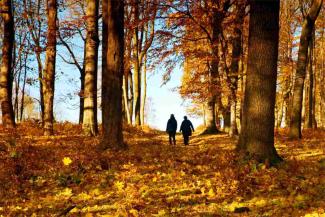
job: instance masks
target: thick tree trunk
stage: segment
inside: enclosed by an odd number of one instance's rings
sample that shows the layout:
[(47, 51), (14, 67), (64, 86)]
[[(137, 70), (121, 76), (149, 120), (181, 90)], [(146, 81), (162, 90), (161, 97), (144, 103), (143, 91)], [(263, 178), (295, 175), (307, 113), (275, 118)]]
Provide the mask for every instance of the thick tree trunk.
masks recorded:
[(219, 44), (219, 35), (221, 31), (221, 24), (223, 20), (223, 14), (215, 10), (213, 13), (212, 32), (211, 40), (210, 42), (211, 52), (213, 56), (209, 70), (210, 83), (209, 88), (209, 95), (207, 100), (206, 109), (206, 126), (204, 132), (203, 130), (203, 134), (207, 133), (209, 134), (218, 132), (218, 130), (216, 126), (216, 110), (215, 106), (217, 98), (219, 86), (219, 73), (218, 69), (219, 65), (219, 58), (218, 54)]
[[(229, 105), (227, 105), (224, 110), (222, 116), (223, 114), (223, 131), (229, 134), (230, 129), (231, 125), (231, 106)], [(229, 98), (228, 100), (228, 104), (230, 102)]]
[(236, 113), (237, 107), (236, 100), (232, 100), (231, 102), (230, 109), (230, 125), (229, 136), (232, 137), (236, 135), (238, 135), (238, 131), (236, 117), (237, 111)]
[(56, 0), (47, 0), (47, 6), (48, 28), (47, 39), (46, 54), (45, 67), (43, 81), (43, 85), (44, 107), (44, 135), (53, 135), (53, 127), (54, 117), (53, 113), (54, 95), (55, 74), (56, 56), (56, 42), (57, 24), (56, 26), (57, 18), (57, 4)]
[(309, 79), (308, 103), (308, 119), (306, 120), (307, 122), (307, 128), (313, 128), (314, 124), (314, 118), (315, 120), (314, 111), (314, 92), (315, 90), (314, 85), (314, 81), (313, 62), (313, 40), (314, 42), (313, 36), (312, 38), (309, 45)]
[(205, 116), (206, 120), (205, 129), (203, 133), (204, 133), (208, 134), (217, 132), (216, 124), (215, 113), (215, 105), (216, 97), (214, 96), (210, 96), (206, 105), (205, 106)]
[(312, 5), (307, 15), (304, 20), (300, 38), (300, 44), (298, 54), (297, 66), (293, 92), (293, 103), (290, 124), (290, 132), (289, 134), (291, 138), (296, 139), (301, 138), (301, 130), (302, 110), (303, 92), (306, 73), (307, 58), (308, 52), (308, 44), (311, 39), (314, 26), (315, 22), (317, 18), (322, 5), (323, 0), (314, 0)]
[(124, 41), (124, 1), (108, 0), (102, 0), (103, 16), (103, 38), (105, 38), (104, 42), (107, 43), (103, 47), (103, 57), (102, 80), (102, 101), (103, 139), (100, 147), (101, 149), (114, 148), (119, 149), (126, 148), (126, 144), (123, 142), (122, 121), (123, 123), (122, 110), (122, 81), (123, 77)]
[(243, 130), (240, 135), (241, 138), (239, 147), (244, 149), (243, 151), (252, 157), (261, 162), (268, 160), (272, 163), (276, 163), (281, 159), (278, 155), (274, 146), (274, 114), (276, 89), (278, 46), (279, 36), (279, 0), (273, 1), (263, 1), (253, 0), (250, 5), (250, 13), (248, 55), (248, 64), (244, 106), (244, 114), (245, 120)]
[(83, 129), (84, 133), (90, 136), (94, 136), (98, 134), (97, 119), (96, 115), (97, 105), (97, 78), (98, 46), (99, 42), (98, 31), (98, 10), (99, 4), (97, 0), (87, 0), (87, 9), (86, 13), (87, 21), (86, 19), (87, 29), (86, 45), (85, 66), (85, 79), (84, 102)]
[(236, 7), (236, 17), (235, 22), (234, 37), (232, 41), (232, 59), (230, 69), (230, 87), (231, 91), (230, 104), (230, 125), (229, 136), (233, 136), (238, 134), (238, 131), (236, 119), (236, 113), (237, 93), (238, 85), (239, 71), (239, 67), (240, 59), (242, 52), (242, 28), (244, 20), (245, 14), (245, 7), (241, 4), (239, 3)]
[(11, 0), (3, 0), (1, 3), (1, 13), (3, 21), (3, 35), (4, 33), (2, 52), (2, 58), (0, 76), (0, 96), (2, 115), (2, 124), (6, 127), (15, 127), (15, 120), (12, 102), (12, 86), (13, 76), (12, 63), (13, 47), (15, 35), (14, 30), (14, 19), (12, 11), (12, 5)]

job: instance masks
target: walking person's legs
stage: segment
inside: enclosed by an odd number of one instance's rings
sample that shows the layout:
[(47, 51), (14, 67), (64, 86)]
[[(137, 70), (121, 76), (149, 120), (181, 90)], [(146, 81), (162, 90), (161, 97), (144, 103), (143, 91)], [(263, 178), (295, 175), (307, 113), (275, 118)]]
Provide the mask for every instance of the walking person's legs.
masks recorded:
[(171, 146), (172, 144), (172, 135), (173, 137), (172, 132), (168, 132), (169, 136), (169, 142)]
[(176, 145), (176, 137), (175, 139), (176, 135), (176, 132), (173, 132), (173, 137), (172, 135), (174, 145)]
[(187, 134), (183, 134), (184, 141), (184, 145), (188, 145), (189, 137)]

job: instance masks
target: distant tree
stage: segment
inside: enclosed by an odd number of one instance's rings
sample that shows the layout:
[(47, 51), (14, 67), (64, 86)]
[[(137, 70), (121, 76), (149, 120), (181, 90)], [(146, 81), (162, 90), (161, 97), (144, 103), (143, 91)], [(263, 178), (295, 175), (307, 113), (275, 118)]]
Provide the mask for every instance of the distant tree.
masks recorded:
[(2, 122), (4, 126), (9, 127), (15, 127), (15, 120), (13, 107), (12, 100), (12, 92), (13, 72), (12, 68), (13, 64), (13, 50), (15, 34), (14, 29), (14, 17), (12, 11), (13, 9), (11, 0), (2, 0), (0, 6), (1, 4), (1, 16), (3, 20), (3, 33), (2, 52), (0, 78), (0, 98), (2, 114)]
[(42, 55), (45, 51), (44, 47), (46, 46), (46, 25), (44, 25), (46, 19), (46, 15), (45, 11), (46, 7), (45, 4), (46, 0), (24, 0), (23, 5), (24, 9), (23, 16), (25, 18), (26, 26), (29, 32), (31, 40), (29, 41), (30, 45), (30, 49), (34, 52), (37, 63), (38, 76), (39, 88), (39, 94), (40, 98), (39, 100), (41, 116), (41, 120), (44, 126), (44, 107), (43, 84), (43, 80), (44, 66), (42, 60)]
[(123, 142), (122, 125), (122, 82), (123, 78), (124, 40), (124, 1), (106, 0), (102, 0), (103, 22), (103, 47), (102, 80), (102, 109), (103, 131), (103, 138), (100, 149), (115, 148), (117, 149), (126, 148), (126, 144)]
[(85, 60), (85, 79), (84, 102), (83, 129), (85, 134), (93, 136), (93, 135), (97, 135), (98, 131), (97, 120), (97, 77), (98, 47), (99, 43), (98, 30), (98, 8), (99, 4), (97, 0), (88, 0), (87, 3), (86, 19), (87, 29)]
[(55, 75), (56, 55), (56, 46), (57, 40), (56, 42), (57, 30), (57, 4), (56, 0), (47, 0), (47, 7), (48, 29), (47, 36), (46, 55), (45, 66), (43, 78), (43, 85), (44, 107), (44, 135), (53, 135), (53, 127), (54, 117), (53, 113), (54, 93)]
[(276, 88), (279, 32), (279, 12), (280, 0), (273, 1), (265, 0), (254, 0), (250, 2), (249, 42), (248, 40), (248, 64), (243, 113), (244, 119), (239, 141), (238, 145), (238, 149), (243, 151), (259, 161), (264, 161), (268, 160), (272, 163), (277, 163), (280, 159), (274, 146), (274, 115)]
[[(74, 65), (80, 73), (80, 88), (78, 92), (79, 100), (79, 124), (83, 123), (84, 108), (85, 76), (85, 65), (86, 57), (85, 59), (86, 51), (86, 23), (87, 19), (86, 12), (87, 0), (66, 0), (62, 6), (65, 6), (62, 8), (66, 9), (65, 13), (70, 14), (63, 19), (65, 20), (60, 20), (60, 29), (58, 34), (60, 42), (61, 43), (57, 45), (61, 45), (66, 48), (69, 58), (66, 57), (67, 55), (58, 54), (64, 62), (70, 65)], [(83, 43), (82, 47), (83, 51), (80, 56), (80, 50), (75, 48), (81, 45), (72, 42), (75, 38), (81, 39)]]
[(306, 69), (308, 57), (308, 47), (312, 37), (312, 33), (314, 29), (315, 22), (317, 18), (321, 8), (323, 0), (314, 0), (308, 12), (308, 14), (304, 15), (304, 21), (301, 33), (300, 40), (300, 44), (298, 54), (297, 66), (294, 84), (293, 97), (293, 101), (291, 117), (290, 126), (290, 137), (296, 139), (301, 138), (302, 107), (303, 95), (304, 84), (306, 73)]

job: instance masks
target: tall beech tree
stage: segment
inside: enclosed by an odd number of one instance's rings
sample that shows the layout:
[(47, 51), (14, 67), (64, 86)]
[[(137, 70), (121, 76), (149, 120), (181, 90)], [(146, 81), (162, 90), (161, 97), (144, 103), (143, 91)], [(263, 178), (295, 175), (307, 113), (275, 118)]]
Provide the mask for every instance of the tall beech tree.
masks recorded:
[(117, 149), (126, 148), (126, 144), (123, 142), (122, 125), (123, 118), (122, 109), (122, 84), (124, 68), (123, 70), (124, 48), (124, 1), (108, 0), (102, 0), (103, 18), (103, 48), (102, 81), (102, 109), (103, 131), (103, 138), (100, 149), (115, 148)]
[(85, 81), (84, 98), (83, 130), (85, 134), (93, 136), (93, 135), (97, 135), (98, 131), (97, 122), (97, 77), (98, 47), (99, 43), (98, 30), (98, 8), (99, 4), (97, 0), (88, 0), (87, 3), (86, 20), (87, 32), (85, 48)]
[(238, 149), (243, 151), (259, 161), (269, 161), (273, 163), (277, 162), (281, 159), (278, 155), (274, 146), (274, 114), (276, 90), (277, 69), (279, 30), (279, 10), (280, 0), (271, 1), (267, 0), (252, 0), (250, 4), (249, 38), (248, 45), (248, 64), (244, 103), (243, 114), (246, 118), (244, 119), (238, 147)]
[(15, 35), (14, 30), (14, 20), (12, 4), (11, 0), (2, 0), (0, 5), (1, 7), (1, 14), (3, 21), (3, 33), (2, 52), (0, 78), (0, 99), (2, 114), (2, 122), (5, 127), (15, 127), (15, 120), (12, 101), (12, 86), (13, 76), (12, 72), (13, 72), (12, 68), (13, 62), (12, 55), (13, 57), (14, 35)]
[(53, 135), (53, 127), (54, 117), (53, 113), (54, 93), (55, 77), (56, 55), (56, 46), (57, 40), (56, 42), (57, 24), (57, 4), (56, 0), (47, 0), (47, 9), (48, 27), (47, 38), (46, 53), (45, 66), (43, 78), (43, 85), (44, 107), (44, 135)]
[(311, 40), (315, 22), (317, 18), (324, 0), (314, 0), (307, 14), (305, 15), (300, 38), (300, 44), (298, 54), (297, 66), (294, 84), (293, 95), (293, 100), (291, 117), (290, 124), (290, 132), (289, 134), (291, 138), (296, 139), (301, 138), (302, 134), (301, 133), (302, 111), (303, 91), (304, 87), (304, 83), (306, 75), (306, 68), (308, 60), (308, 47)]
[(135, 125), (139, 126), (144, 124), (144, 116), (145, 115), (141, 114), (144, 107), (145, 102), (145, 98), (143, 97), (142, 90), (143, 79), (147, 79), (142, 76), (142, 72), (144, 64), (145, 57), (154, 40), (155, 32), (154, 25), (155, 27), (155, 20), (157, 11), (156, 0), (151, 3), (146, 3), (146, 1), (135, 0), (133, 7), (134, 25), (132, 40), (133, 44), (132, 51), (134, 81), (133, 84), (134, 108), (135, 120)]

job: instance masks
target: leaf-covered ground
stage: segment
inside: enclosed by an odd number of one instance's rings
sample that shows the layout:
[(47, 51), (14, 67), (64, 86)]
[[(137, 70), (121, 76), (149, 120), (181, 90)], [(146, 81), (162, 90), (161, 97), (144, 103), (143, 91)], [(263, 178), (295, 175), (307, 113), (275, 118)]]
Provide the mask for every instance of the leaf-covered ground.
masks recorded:
[(80, 127), (69, 124), (56, 125), (57, 137), (42, 137), (40, 127), (34, 124), (25, 124), (18, 127), (16, 132), (6, 131), (0, 128), (0, 216), (316, 216), (325, 216), (325, 131), (304, 131), (305, 138), (300, 141), (290, 141), (284, 136), (285, 132), (277, 132), (276, 147), (285, 162), (277, 167), (269, 168), (263, 164), (259, 164), (253, 161), (238, 160), (234, 149), (236, 141), (222, 134), (192, 137), (190, 146), (182, 146), (181, 137), (177, 137), (178, 143), (176, 147), (170, 146), (164, 133), (148, 130), (141, 131), (133, 128), (125, 129), (125, 136), (130, 149), (123, 152), (107, 151), (99, 155), (95, 148), (100, 138), (88, 138), (81, 136)]

